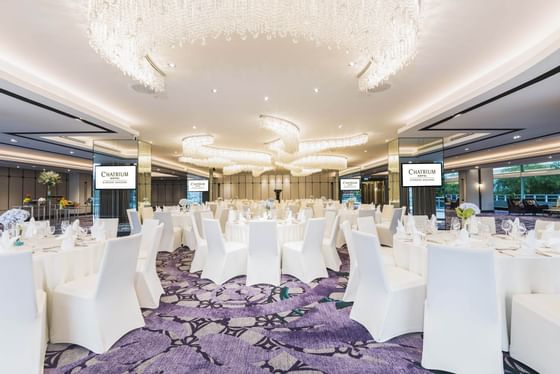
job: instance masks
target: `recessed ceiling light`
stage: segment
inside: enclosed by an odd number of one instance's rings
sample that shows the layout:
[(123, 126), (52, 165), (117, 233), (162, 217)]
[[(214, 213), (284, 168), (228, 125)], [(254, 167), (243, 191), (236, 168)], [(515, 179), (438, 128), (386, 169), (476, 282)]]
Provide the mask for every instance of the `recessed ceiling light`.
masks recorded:
[(479, 169), (479, 166), (475, 166), (476, 169)]
[(468, 151), (469, 151), (469, 148), (467, 147), (463, 150)]
[(339, 129), (343, 128), (343, 126), (344, 125), (340, 124), (338, 126)]
[(173, 68), (177, 67), (176, 66), (175, 63), (170, 62), (169, 64), (168, 62), (168, 67)]
[(18, 165), (15, 167), (19, 169), (21, 167)]
[(413, 161), (408, 161), (409, 164), (413, 163), (411, 162)]
[(32, 168), (36, 168), (35, 164), (34, 166), (33, 164)]
[(74, 151), (71, 151), (68, 153), (73, 154), (74, 154)]
[(512, 164), (511, 163), (511, 161), (508, 161), (508, 165)]
[(316, 93), (320, 92), (319, 91), (319, 88), (315, 88), (312, 90)]
[(390, 139), (385, 139), (385, 143), (389, 142)]
[(159, 172), (161, 169), (159, 168), (155, 169)]
[(82, 119), (78, 117), (76, 117), (75, 120), (78, 121), (82, 121)]
[(462, 113), (458, 113), (454, 115), (453, 118), (456, 118), (462, 115)]
[(17, 143), (18, 141), (16, 139), (12, 138), (9, 140), (13, 143)]
[(70, 172), (72, 170), (68, 169), (67, 168), (67, 172)]
[(550, 154), (550, 156), (548, 156), (548, 159), (552, 159), (553, 158)]
[(366, 153), (369, 151), (365, 150), (363, 151)]
[(212, 94), (213, 92), (214, 94), (218, 92), (219, 91), (215, 88), (213, 88), (212, 90)]
[(521, 136), (520, 135), (516, 135), (512, 137), (514, 138), (512, 139), (516, 140), (521, 138)]
[(352, 61), (348, 63), (349, 68), (350, 67), (352, 67), (356, 64)]
[(269, 97), (267, 96), (265, 96), (264, 99), (264, 101), (269, 101)]
[(197, 126), (195, 125), (192, 126), (193, 129), (197, 129)]

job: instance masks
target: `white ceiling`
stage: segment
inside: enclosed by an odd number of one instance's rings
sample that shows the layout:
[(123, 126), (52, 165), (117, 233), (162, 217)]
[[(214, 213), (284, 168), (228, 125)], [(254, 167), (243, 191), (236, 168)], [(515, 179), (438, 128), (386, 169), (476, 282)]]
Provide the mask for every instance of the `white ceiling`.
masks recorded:
[[(514, 69), (527, 68), (553, 53), (560, 43), (560, 0), (422, 1), (423, 17), (418, 54), (414, 61), (390, 80), (391, 88), (387, 91), (365, 95), (359, 92), (345, 51), (333, 51), (305, 43), (294, 44), (287, 40), (212, 40), (205, 46), (189, 46), (169, 50), (157, 59), (168, 75), (166, 94), (156, 96), (137, 93), (130, 88), (133, 82), (107, 63), (89, 47), (85, 32), (86, 20), (78, 1), (32, 0), (3, 0), (0, 16), (0, 77), (57, 99), (65, 105), (75, 105), (120, 128), (129, 127), (129, 132), (139, 131), (141, 138), (153, 142), (155, 155), (163, 160), (176, 161), (182, 136), (209, 132), (216, 137), (216, 145), (249, 149), (264, 149), (263, 143), (273, 139), (273, 135), (258, 127), (258, 114), (267, 114), (286, 118), (299, 125), (303, 140), (351, 135), (367, 131), (370, 142), (365, 146), (338, 152), (349, 156), (349, 167), (386, 158), (386, 140), (397, 136), (397, 130), (406, 125), (414, 126), (464, 102), (467, 89), (490, 89), (520, 72)], [(21, 116), (33, 127), (41, 121), (25, 116)], [(167, 62), (176, 63), (176, 69), (165, 67)], [(5, 132), (4, 123), (0, 121), (0, 131)], [(315, 87), (320, 89), (318, 95), (312, 91)]]

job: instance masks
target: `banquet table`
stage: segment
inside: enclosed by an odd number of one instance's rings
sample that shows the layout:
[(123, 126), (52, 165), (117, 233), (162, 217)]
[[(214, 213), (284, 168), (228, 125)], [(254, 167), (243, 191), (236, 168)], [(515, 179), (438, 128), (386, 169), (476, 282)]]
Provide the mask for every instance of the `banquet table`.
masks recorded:
[[(525, 255), (517, 251), (519, 244), (512, 240), (498, 235), (488, 238), (474, 238), (465, 245), (471, 248), (491, 248), (495, 250), (496, 281), (502, 315), (503, 332), (502, 337), (502, 351), (509, 351), (509, 334), (511, 325), (511, 309), (512, 297), (516, 294), (545, 293), (560, 293), (560, 253), (551, 253), (550, 249), (542, 248), (534, 254)], [(427, 244), (454, 245), (455, 235), (449, 232), (440, 232), (427, 236), (425, 241), (414, 243), (411, 238), (394, 235), (394, 259), (397, 266), (418, 274), (426, 278), (427, 274)]]
[(186, 228), (190, 226), (189, 217), (189, 213), (171, 213), (173, 225), (176, 227), (185, 228)]
[(57, 238), (48, 238), (46, 239), (41, 239), (33, 249), (30, 245), (24, 245), (21, 249), (30, 249), (34, 251), (33, 257), (34, 275), (36, 287), (45, 291), (48, 293), (61, 284), (86, 276), (96, 273), (100, 266), (105, 247), (104, 242), (90, 240), (84, 241), (78, 241), (73, 249), (61, 250), (61, 239)]
[[(284, 243), (294, 241), (299, 241), (303, 240), (305, 228), (305, 222), (296, 222), (290, 223), (278, 221), (277, 230), (279, 246), (281, 247)], [(235, 223), (227, 222), (226, 225), (225, 236), (228, 241), (242, 242), (243, 243), (248, 244), (249, 240), (249, 223)]]

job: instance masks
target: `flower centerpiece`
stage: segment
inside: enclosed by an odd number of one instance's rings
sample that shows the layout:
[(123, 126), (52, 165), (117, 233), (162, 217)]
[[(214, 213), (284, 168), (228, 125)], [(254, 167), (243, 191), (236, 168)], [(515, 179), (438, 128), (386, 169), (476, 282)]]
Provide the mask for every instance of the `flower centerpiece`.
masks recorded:
[(71, 201), (63, 197), (59, 200), (59, 205), (61, 209), (64, 208), (65, 208), (76, 205)]
[(51, 188), (55, 187), (61, 180), (61, 178), (59, 174), (53, 171), (44, 171), (39, 175), (38, 180), (38, 182), (47, 186), (47, 195), (50, 199), (51, 192)]
[(23, 200), (23, 204), (25, 204), (26, 205), (31, 203), (32, 201), (31, 195), (30, 194), (26, 194)]
[(480, 210), (478, 206), (476, 204), (465, 202), (467, 203), (463, 203), (458, 207), (455, 210), (458, 218), (462, 220), (462, 227), (465, 228), (466, 226), (467, 221), (472, 217), (476, 216), (476, 214), (480, 214)]
[(42, 197), (38, 199), (37, 202), (39, 205), (44, 204), (46, 201), (47, 200), (43, 197)]

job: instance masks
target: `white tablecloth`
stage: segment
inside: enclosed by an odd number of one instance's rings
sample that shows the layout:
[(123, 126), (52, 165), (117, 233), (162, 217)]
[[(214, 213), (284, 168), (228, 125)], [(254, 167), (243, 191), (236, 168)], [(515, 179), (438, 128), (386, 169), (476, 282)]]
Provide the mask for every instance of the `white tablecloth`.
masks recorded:
[[(304, 240), (303, 239), (305, 228), (305, 223), (277, 223), (279, 245), (282, 246), (285, 242), (298, 241)], [(243, 243), (248, 244), (249, 240), (249, 224), (231, 223), (229, 221), (226, 225), (226, 229), (225, 236), (228, 241), (242, 242)]]
[[(339, 225), (348, 220), (351, 226), (357, 225), (358, 210), (340, 210), (338, 214), (340, 215)], [(339, 229), (338, 232), (336, 240), (336, 247), (339, 248), (345, 244), (346, 242), (342, 230)]]
[(178, 227), (183, 228), (189, 227), (190, 225), (189, 213), (173, 213), (172, 215), (172, 219), (174, 227)]
[[(60, 240), (52, 239), (44, 239), (38, 246), (33, 254), (34, 276), (37, 288), (48, 292), (54, 290), (58, 285), (89, 275), (96, 273), (99, 269), (105, 246), (103, 242), (90, 241), (79, 244), (73, 249), (62, 251), (60, 248)], [(50, 248), (48, 252), (41, 251), (41, 248), (46, 248), (56, 246), (56, 248)]]
[[(502, 350), (509, 351), (509, 337), (511, 318), (511, 303), (513, 295), (518, 294), (541, 293), (560, 293), (560, 255), (554, 255), (550, 257), (537, 254), (529, 256), (521, 256), (512, 251), (505, 251), (506, 254), (496, 251), (496, 266), (497, 288), (501, 304), (504, 329), (502, 343)], [(427, 273), (427, 251), (426, 242), (416, 246), (412, 241), (394, 236), (394, 255), (397, 266), (426, 277)], [(504, 249), (511, 245), (512, 241), (493, 238), (485, 241), (481, 240), (468, 245), (472, 247), (481, 247), (485, 245), (500, 249)], [(431, 235), (428, 240), (436, 244), (441, 244), (453, 240), (453, 235), (448, 232)]]

